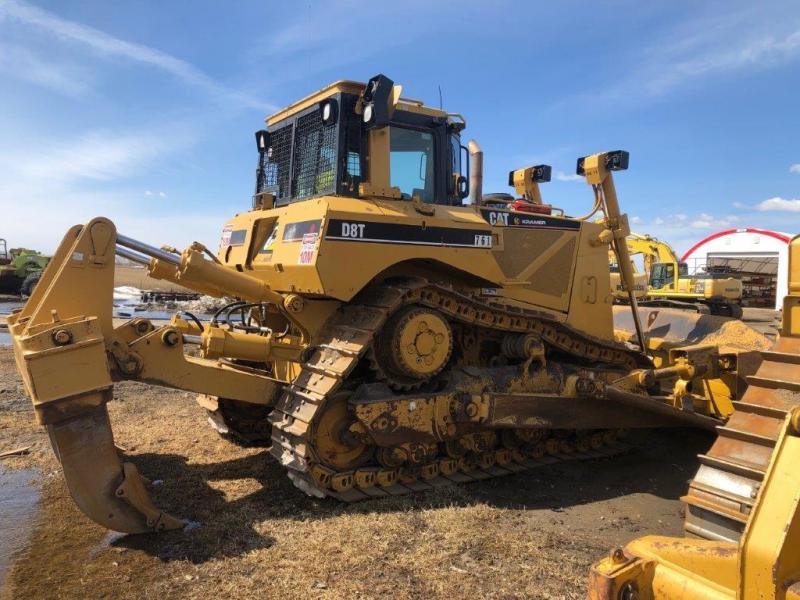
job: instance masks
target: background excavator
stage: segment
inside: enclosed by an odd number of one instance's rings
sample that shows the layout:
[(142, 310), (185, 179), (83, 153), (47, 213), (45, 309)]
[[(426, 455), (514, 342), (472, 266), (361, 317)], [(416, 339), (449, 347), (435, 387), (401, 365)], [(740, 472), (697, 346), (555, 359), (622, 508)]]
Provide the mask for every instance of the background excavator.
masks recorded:
[(784, 299), (782, 329), (774, 347), (761, 353), (762, 362), (756, 373), (749, 378), (750, 387), (736, 406), (737, 412), (720, 431), (720, 436), (708, 453), (700, 457), (701, 466), (684, 499), (687, 503), (686, 538), (646, 536), (614, 550), (592, 568), (588, 597), (593, 600), (649, 600), (653, 599), (708, 600), (779, 600), (800, 598), (800, 431), (800, 262), (800, 235), (790, 242), (789, 263), (789, 295)]
[[(636, 289), (641, 297), (640, 306), (660, 306), (678, 308), (689, 308), (712, 314), (740, 318), (742, 314), (741, 302), (742, 292), (742, 285), (740, 280), (725, 275), (710, 273), (698, 273), (690, 275), (687, 263), (681, 262), (670, 245), (653, 237), (632, 232), (626, 240), (629, 253), (635, 257), (641, 255), (645, 273), (635, 273), (640, 279)], [(617, 282), (617, 288), (621, 287), (621, 282)], [(641, 278), (645, 283), (641, 284)]]
[[(514, 473), (562, 460), (607, 456), (620, 451), (620, 428), (691, 426), (712, 430), (729, 420), (754, 365), (751, 360), (768, 342), (738, 321), (665, 309), (639, 309), (631, 291), (628, 307), (612, 307), (608, 253), (614, 251), (626, 290), (633, 290), (628, 223), (618, 204), (612, 173), (628, 169), (626, 151), (603, 152), (580, 158), (575, 171), (589, 183), (593, 204), (586, 215), (574, 217), (541, 202), (538, 185), (548, 179), (549, 167), (541, 165), (511, 171), (510, 180), (521, 197), (508, 203), (482, 193), (482, 154), (477, 143), (461, 144), (465, 118), (402, 96), (400, 87), (381, 74), (366, 83), (338, 81), (272, 115), (255, 137), (259, 156), (252, 207), (226, 222), (217, 254), (196, 242), (181, 252), (167, 246), (158, 248), (119, 233), (111, 220), (99, 217), (69, 230), (26, 305), (8, 317), (16, 360), (39, 422), (47, 429), (73, 499), (88, 516), (110, 529), (134, 533), (181, 527), (183, 522), (155, 506), (135, 466), (116, 449), (107, 410), (115, 381), (133, 380), (196, 392), (215, 423), (229, 435), (266, 444), (297, 487), (310, 495), (356, 501)], [(206, 321), (185, 313), (160, 328), (143, 317), (116, 324), (111, 316), (116, 254), (147, 267), (149, 275), (212, 296), (237, 298)]]

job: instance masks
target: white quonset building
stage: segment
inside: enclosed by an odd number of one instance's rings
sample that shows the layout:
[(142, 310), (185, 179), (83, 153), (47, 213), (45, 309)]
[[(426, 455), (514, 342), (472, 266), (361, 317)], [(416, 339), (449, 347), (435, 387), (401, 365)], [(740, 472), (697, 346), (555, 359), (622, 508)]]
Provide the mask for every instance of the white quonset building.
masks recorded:
[(788, 291), (788, 252), (791, 234), (747, 227), (749, 228), (728, 229), (711, 234), (691, 247), (680, 260), (687, 263), (690, 274), (701, 271), (726, 272), (742, 279), (743, 287), (743, 305), (780, 309), (784, 297)]

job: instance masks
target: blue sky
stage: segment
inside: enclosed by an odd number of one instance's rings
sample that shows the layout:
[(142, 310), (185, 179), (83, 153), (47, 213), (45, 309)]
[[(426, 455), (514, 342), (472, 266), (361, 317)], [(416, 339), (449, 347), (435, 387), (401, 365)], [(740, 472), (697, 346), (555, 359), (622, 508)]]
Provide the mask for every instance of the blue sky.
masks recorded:
[(609, 1), (605, 2), (445, 2), (408, 0), (404, 2), (27, 2), (0, 0), (0, 234), (11, 244), (53, 249), (68, 226), (100, 214), (113, 218), (122, 232), (158, 244), (185, 245), (195, 238), (215, 247), (225, 218), (249, 206), (256, 160), (253, 135), (269, 112), (338, 78), (365, 80), (380, 71), (404, 86), (404, 94), (436, 105), (441, 85), (445, 109), (466, 115), (466, 138), (475, 137), (485, 150), (486, 191), (505, 191), (509, 169), (545, 162), (553, 166), (554, 180), (543, 188), (544, 199), (577, 215), (592, 204), (589, 188), (573, 176), (576, 157), (600, 150), (622, 148), (631, 152), (630, 170), (616, 177), (621, 203), (637, 229), (671, 241), (680, 251), (714, 230), (749, 226), (800, 232), (800, 2)]

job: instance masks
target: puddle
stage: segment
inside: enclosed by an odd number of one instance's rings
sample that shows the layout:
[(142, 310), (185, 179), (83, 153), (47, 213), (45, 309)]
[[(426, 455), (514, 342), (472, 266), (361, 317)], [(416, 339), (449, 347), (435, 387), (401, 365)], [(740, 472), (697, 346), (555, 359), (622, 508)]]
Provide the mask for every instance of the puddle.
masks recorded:
[(9, 315), (14, 309), (21, 308), (25, 303), (21, 301), (11, 301), (7, 302), (3, 301), (0, 304), (0, 316)]
[(25, 550), (32, 531), (35, 512), (40, 495), (40, 491), (35, 482), (40, 474), (38, 470), (32, 469), (11, 470), (0, 465), (0, 524), (2, 528), (0, 535), (0, 589), (3, 588), (8, 571), (20, 553)]
[[(21, 308), (24, 303), (20, 301), (0, 301), (0, 317), (4, 317), (11, 313), (14, 309)], [(3, 324), (0, 328), (0, 346), (11, 346), (11, 338), (4, 324), (4, 319), (0, 319)]]

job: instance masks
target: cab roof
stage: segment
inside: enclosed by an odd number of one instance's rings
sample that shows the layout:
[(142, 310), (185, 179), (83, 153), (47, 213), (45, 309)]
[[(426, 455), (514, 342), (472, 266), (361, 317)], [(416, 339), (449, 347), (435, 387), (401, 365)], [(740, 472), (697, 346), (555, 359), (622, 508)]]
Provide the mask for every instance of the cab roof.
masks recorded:
[[(300, 112), (324, 99), (339, 93), (346, 93), (359, 96), (364, 90), (367, 84), (350, 80), (338, 80), (270, 115), (266, 119), (266, 124), (270, 126)], [(426, 106), (422, 101), (401, 97), (398, 106), (400, 110), (437, 117), (447, 117), (448, 113), (442, 110)]]

